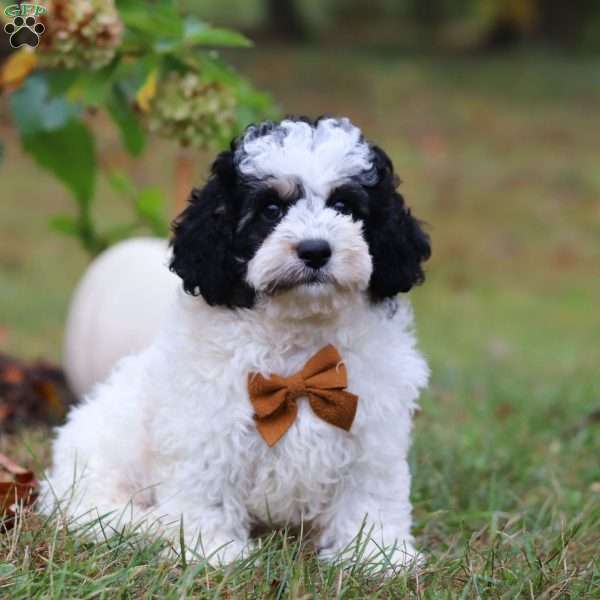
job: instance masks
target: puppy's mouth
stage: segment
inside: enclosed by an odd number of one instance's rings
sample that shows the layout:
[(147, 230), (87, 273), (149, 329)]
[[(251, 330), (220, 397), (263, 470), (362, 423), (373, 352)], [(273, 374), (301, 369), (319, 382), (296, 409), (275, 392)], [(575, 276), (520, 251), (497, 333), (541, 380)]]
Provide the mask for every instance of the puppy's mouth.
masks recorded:
[(272, 282), (265, 288), (264, 292), (268, 295), (276, 295), (304, 286), (309, 287), (325, 285), (334, 285), (336, 282), (333, 276), (320, 270), (310, 269), (306, 269), (305, 272), (298, 276), (278, 279)]

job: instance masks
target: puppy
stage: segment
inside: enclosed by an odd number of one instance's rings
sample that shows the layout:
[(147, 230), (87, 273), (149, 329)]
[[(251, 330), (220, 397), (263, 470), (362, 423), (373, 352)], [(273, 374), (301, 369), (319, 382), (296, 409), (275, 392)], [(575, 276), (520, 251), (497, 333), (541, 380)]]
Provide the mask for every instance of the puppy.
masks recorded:
[(183, 281), (161, 332), (147, 351), (122, 359), (106, 382), (96, 387), (58, 430), (41, 509), (50, 514), (58, 505), (67, 515), (96, 525), (99, 536), (127, 524), (152, 523), (178, 547), (181, 534), (190, 557), (201, 555), (219, 565), (242, 556), (250, 546), (250, 531), (256, 525), (310, 525), (322, 559), (349, 554), (360, 531), (364, 544), (360, 555), (367, 559), (385, 551), (389, 565), (408, 565), (416, 556), (411, 533), (410, 475), (407, 462), (413, 413), (418, 395), (428, 380), (428, 367), (415, 346), (412, 311), (404, 294), (424, 279), (422, 264), (430, 255), (430, 241), (396, 189), (397, 181), (390, 158), (346, 118), (290, 119), (253, 125), (215, 160), (206, 187), (192, 192), (188, 207), (174, 223), (171, 268)]

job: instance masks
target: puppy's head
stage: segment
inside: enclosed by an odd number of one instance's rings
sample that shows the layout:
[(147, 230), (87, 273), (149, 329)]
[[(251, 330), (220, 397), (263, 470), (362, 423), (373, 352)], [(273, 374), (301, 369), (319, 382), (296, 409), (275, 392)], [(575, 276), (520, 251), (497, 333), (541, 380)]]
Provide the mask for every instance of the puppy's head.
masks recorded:
[(259, 297), (263, 302), (332, 307), (331, 300), (353, 293), (366, 293), (373, 303), (409, 290), (424, 279), (421, 263), (430, 256), (429, 239), (396, 190), (397, 181), (391, 161), (381, 149), (368, 143), (357, 128), (347, 119), (322, 118), (314, 122), (303, 119), (289, 119), (252, 126), (214, 161), (210, 178), (203, 189), (193, 191), (187, 208), (175, 222), (171, 268), (181, 277), (185, 291), (194, 295), (201, 294), (209, 304), (251, 308)]

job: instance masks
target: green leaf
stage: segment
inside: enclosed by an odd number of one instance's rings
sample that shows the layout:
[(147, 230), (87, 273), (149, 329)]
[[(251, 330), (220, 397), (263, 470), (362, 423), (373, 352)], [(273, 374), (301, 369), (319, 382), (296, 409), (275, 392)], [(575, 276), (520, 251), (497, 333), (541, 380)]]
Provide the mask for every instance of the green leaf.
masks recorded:
[(146, 134), (140, 123), (137, 115), (130, 104), (124, 92), (119, 87), (114, 86), (106, 105), (109, 112), (120, 131), (122, 140), (124, 145), (130, 154), (137, 156), (143, 151), (146, 141)]
[(164, 0), (156, 2), (149, 6), (148, 2), (135, 0), (118, 1), (119, 14), (126, 27), (144, 34), (150, 40), (166, 37), (182, 38), (183, 33), (183, 22), (173, 2)]
[(156, 69), (159, 63), (159, 58), (154, 55), (149, 55), (130, 63), (122, 61), (119, 65), (115, 78), (118, 82), (119, 90), (124, 93), (130, 103), (134, 102), (136, 97), (136, 93), (146, 80), (150, 72)]
[(237, 126), (240, 131), (249, 123), (266, 119), (277, 119), (281, 117), (281, 112), (269, 94), (257, 91), (252, 85), (245, 81), (241, 81), (236, 91), (236, 114)]
[(168, 233), (168, 227), (164, 215), (164, 209), (166, 204), (164, 194), (159, 188), (153, 187), (148, 187), (140, 192), (136, 200), (136, 209), (138, 214), (150, 227), (155, 235), (166, 236)]
[(115, 60), (103, 68), (97, 71), (81, 71), (76, 79), (67, 91), (67, 97), (73, 101), (80, 101), (86, 106), (98, 106), (106, 102), (111, 92), (115, 77), (119, 71), (118, 69), (119, 61)]
[(51, 97), (48, 82), (44, 74), (40, 73), (30, 76), (21, 88), (12, 94), (10, 98), (10, 106), (13, 117), (22, 137), (30, 136), (39, 132), (53, 132), (62, 128), (79, 113), (79, 107), (69, 102), (62, 97)]
[(70, 121), (63, 128), (56, 131), (40, 131), (22, 138), (23, 145), (26, 151), (31, 154), (38, 164), (55, 175), (74, 195), (77, 201), (83, 206), (88, 206), (91, 202), (94, 190), (96, 171), (96, 156), (94, 138), (88, 129), (83, 123), (76, 121)]
[(246, 83), (239, 73), (215, 54), (203, 52), (200, 57), (192, 53), (185, 57), (185, 63), (191, 68), (195, 70), (201, 75), (203, 82), (208, 83), (218, 83), (230, 85), (234, 88)]
[(80, 233), (80, 227), (78, 221), (73, 216), (67, 215), (55, 215), (49, 219), (48, 225), (53, 230), (72, 237), (79, 237)]
[(50, 96), (58, 96), (66, 94), (81, 75), (81, 71), (78, 69), (58, 69), (45, 72), (44, 75), (48, 84), (48, 88)]
[(125, 172), (113, 170), (108, 174), (108, 181), (110, 185), (115, 191), (131, 198), (135, 198), (137, 192), (131, 179)]
[(213, 27), (193, 17), (188, 17), (184, 22), (183, 42), (186, 47), (198, 45), (217, 47), (251, 47), (253, 42), (243, 35), (235, 31), (223, 28), (219, 28)]

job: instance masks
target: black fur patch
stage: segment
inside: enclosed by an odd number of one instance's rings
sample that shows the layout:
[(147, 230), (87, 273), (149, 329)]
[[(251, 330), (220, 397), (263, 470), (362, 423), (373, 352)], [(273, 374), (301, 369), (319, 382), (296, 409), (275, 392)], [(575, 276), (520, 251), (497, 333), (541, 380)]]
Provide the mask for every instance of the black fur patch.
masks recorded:
[(201, 294), (208, 304), (235, 307), (252, 307), (254, 300), (254, 291), (244, 281), (246, 266), (244, 254), (238, 246), (239, 237), (235, 235), (241, 208), (241, 201), (237, 194), (236, 173), (233, 164), (233, 153), (228, 151), (220, 154), (214, 162), (209, 180), (202, 190), (193, 190), (187, 207), (174, 223), (172, 244), (173, 256), (170, 267), (182, 280), (185, 291), (194, 295)]
[(378, 183), (374, 186), (365, 188), (370, 196), (369, 213), (364, 220), (364, 231), (373, 261), (373, 271), (369, 286), (369, 293), (372, 300), (377, 301), (394, 296), (400, 292), (408, 292), (414, 285), (422, 283), (425, 278), (421, 263), (429, 258), (431, 253), (429, 236), (424, 232), (419, 221), (412, 215), (401, 194), (396, 191), (398, 180), (394, 173), (391, 160), (379, 147), (373, 146), (374, 155), (378, 174)]
[[(255, 291), (245, 281), (248, 262), (298, 197), (281, 199), (276, 190), (262, 182), (240, 176), (235, 167), (233, 150), (220, 154), (214, 162), (209, 179), (204, 188), (193, 190), (187, 207), (174, 223), (172, 245), (174, 255), (169, 268), (182, 278), (184, 290), (193, 295), (201, 294), (208, 304), (250, 308), (254, 305)], [(267, 209), (274, 205), (281, 209), (281, 214), (273, 218)]]
[[(297, 197), (282, 199), (262, 182), (242, 177), (235, 166), (234, 155), (239, 140), (234, 140), (229, 151), (221, 153), (213, 164), (210, 177), (204, 188), (192, 190), (188, 206), (174, 223), (172, 244), (173, 256), (170, 267), (182, 280), (185, 291), (194, 295), (201, 294), (208, 304), (250, 308), (255, 302), (255, 292), (245, 281), (247, 264)], [(378, 182), (372, 186), (361, 186), (356, 182), (347, 184), (332, 193), (327, 205), (334, 206), (340, 197), (348, 204), (341, 209), (364, 223), (364, 233), (373, 261), (373, 270), (368, 291), (373, 303), (392, 297), (425, 280), (421, 264), (430, 257), (430, 240), (396, 189), (398, 181), (389, 158), (379, 147), (372, 146)], [(259, 135), (267, 134), (275, 125), (269, 121), (258, 126)], [(272, 219), (273, 203), (281, 206), (281, 217)], [(316, 122), (301, 118), (312, 125)]]

